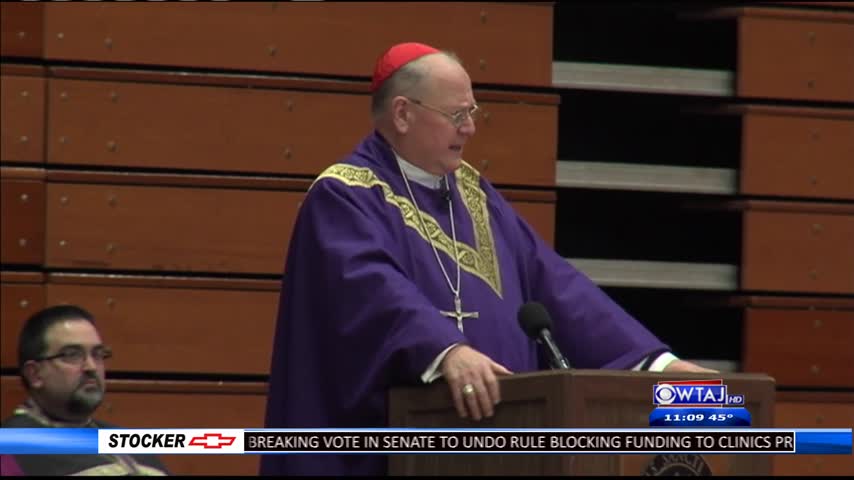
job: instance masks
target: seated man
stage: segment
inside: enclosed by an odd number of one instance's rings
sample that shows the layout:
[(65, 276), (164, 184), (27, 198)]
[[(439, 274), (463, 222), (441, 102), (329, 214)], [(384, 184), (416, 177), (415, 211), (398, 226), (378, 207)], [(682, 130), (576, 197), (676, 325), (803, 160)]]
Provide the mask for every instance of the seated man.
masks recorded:
[[(16, 409), (13, 415), (2, 423), (3, 428), (116, 428), (111, 425), (94, 419), (92, 415), (101, 403), (105, 392), (105, 361), (112, 356), (111, 350), (102, 341), (91, 314), (79, 307), (64, 305), (46, 308), (28, 319), (19, 337), (18, 358), (21, 379), (29, 395), (27, 401)], [(157, 457), (149, 455), (57, 455), (14, 455), (15, 461), (25, 475), (168, 475), (169, 473)]]

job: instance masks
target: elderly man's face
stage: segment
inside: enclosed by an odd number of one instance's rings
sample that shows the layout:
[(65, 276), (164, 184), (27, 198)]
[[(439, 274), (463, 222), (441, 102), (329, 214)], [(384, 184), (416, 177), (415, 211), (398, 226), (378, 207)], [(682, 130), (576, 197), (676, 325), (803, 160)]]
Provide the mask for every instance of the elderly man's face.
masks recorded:
[[(463, 68), (454, 62), (441, 56), (430, 58), (430, 76), (410, 102), (413, 119), (408, 137), (417, 163), (423, 168), (435, 174), (440, 175), (452, 172), (460, 166), (465, 143), (475, 134), (474, 120), (466, 114), (476, 105), (469, 77)], [(455, 116), (463, 120), (455, 122), (450, 118)]]
[(47, 330), (45, 337), (47, 348), (40, 360), (36, 361), (37, 370), (29, 378), (34, 398), (48, 414), (61, 420), (76, 421), (88, 418), (102, 402), (105, 391), (105, 371), (104, 358), (106, 350), (96, 329), (90, 322), (80, 319), (63, 321), (54, 325)]

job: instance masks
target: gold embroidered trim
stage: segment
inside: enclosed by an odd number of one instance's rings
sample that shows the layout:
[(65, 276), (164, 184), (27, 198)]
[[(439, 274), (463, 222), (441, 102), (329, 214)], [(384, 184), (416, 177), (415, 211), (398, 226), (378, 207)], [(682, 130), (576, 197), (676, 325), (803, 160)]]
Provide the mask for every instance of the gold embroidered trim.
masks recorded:
[(457, 185), (466, 208), (472, 220), (475, 234), (476, 250), (480, 256), (482, 265), (490, 273), (491, 283), (500, 299), (502, 296), (502, 285), (500, 268), (496, 252), (495, 243), (491, 227), (486, 194), (480, 187), (480, 173), (463, 160), (461, 167), (456, 170)]
[[(458, 240), (457, 245), (460, 255), (460, 268), (480, 278), (490, 286), (501, 299), (502, 295), (501, 277), (492, 232), (490, 225), (485, 193), (479, 188), (479, 174), (469, 165), (464, 162), (462, 167), (455, 172), (463, 202), (473, 221), (476, 249)], [(435, 218), (422, 211), (426, 232), (422, 228), (417, 216), (419, 212), (408, 198), (395, 194), (389, 185), (383, 181), (369, 168), (343, 164), (336, 164), (329, 167), (315, 179), (315, 183), (324, 178), (336, 179), (346, 185), (365, 188), (380, 187), (387, 202), (397, 207), (400, 211), (405, 224), (420, 234), (425, 241), (432, 239), (437, 248), (453, 259), (453, 240), (444, 232)]]

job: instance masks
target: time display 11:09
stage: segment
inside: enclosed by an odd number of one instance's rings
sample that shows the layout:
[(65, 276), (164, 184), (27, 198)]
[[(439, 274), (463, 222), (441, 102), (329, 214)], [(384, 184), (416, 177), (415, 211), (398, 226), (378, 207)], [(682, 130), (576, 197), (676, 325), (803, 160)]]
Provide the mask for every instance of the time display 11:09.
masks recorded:
[(662, 419), (666, 422), (701, 422), (705, 420), (723, 422), (734, 417), (732, 413), (727, 414), (723, 413), (719, 414), (715, 413), (707, 416), (702, 413), (696, 413), (680, 414), (664, 414)]

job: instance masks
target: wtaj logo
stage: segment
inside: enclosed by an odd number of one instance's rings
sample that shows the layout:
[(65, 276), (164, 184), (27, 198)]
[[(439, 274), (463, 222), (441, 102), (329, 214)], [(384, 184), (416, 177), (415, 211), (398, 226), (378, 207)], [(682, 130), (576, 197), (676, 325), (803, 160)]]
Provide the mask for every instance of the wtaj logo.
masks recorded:
[(729, 394), (727, 388), (722, 379), (715, 380), (661, 381), (653, 386), (653, 404), (659, 407), (710, 407), (743, 406), (745, 399), (744, 395), (738, 394)]

